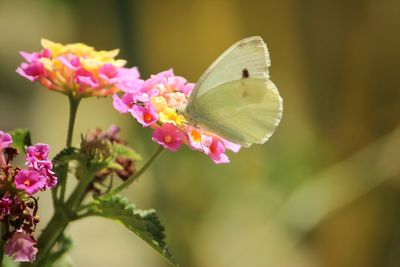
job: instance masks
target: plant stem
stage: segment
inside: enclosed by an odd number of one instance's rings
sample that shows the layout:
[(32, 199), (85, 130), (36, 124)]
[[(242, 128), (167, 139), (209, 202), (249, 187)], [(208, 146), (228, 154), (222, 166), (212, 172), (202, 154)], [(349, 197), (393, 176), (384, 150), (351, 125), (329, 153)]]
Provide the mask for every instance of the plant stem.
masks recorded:
[[(80, 98), (76, 98), (74, 95), (70, 94), (69, 97), (69, 102), (70, 110), (68, 128), (66, 147), (70, 147), (72, 142), (74, 125), (78, 108), (80, 102)], [(60, 201), (63, 202), (65, 198), (66, 186), (67, 174), (65, 174), (61, 180), (60, 187), (59, 185), (60, 195)], [(68, 172), (68, 167), (66, 171)]]
[(142, 175), (154, 161), (164, 150), (165, 149), (161, 146), (158, 146), (154, 153), (143, 166), (142, 166), (140, 170), (136, 172), (136, 173), (121, 184), (119, 186), (112, 190), (107, 194), (105, 195), (110, 195), (119, 193)]
[(70, 94), (69, 97), (69, 101), (70, 111), (69, 118), (68, 131), (67, 136), (66, 147), (70, 147), (72, 142), (73, 132), (75, 122), (77, 111), (80, 101), (80, 99), (75, 97), (74, 95)]
[(34, 266), (43, 266), (42, 264), (45, 262), (51, 250), (51, 249), (62, 234), (70, 222), (74, 217), (75, 211), (85, 196), (87, 187), (92, 180), (94, 176), (97, 171), (97, 169), (93, 171), (85, 173), (84, 177), (81, 177), (81, 179), (74, 191), (73, 191), (65, 205), (66, 206), (59, 206), (56, 210), (52, 218), (42, 233), (38, 241), (37, 245), (39, 252), (36, 262), (35, 261)]
[(67, 226), (70, 220), (70, 216), (67, 210), (62, 208), (58, 208), (54, 213), (52, 218), (46, 227), (41, 234), (37, 244), (38, 250), (39, 251), (35, 263), (31, 266), (43, 266), (42, 264), (46, 259), (51, 250), (51, 249), (59, 237), (63, 232)]
[[(64, 205), (68, 167), (59, 174), (60, 184), (52, 190), (53, 203), (54, 207), (54, 212), (53, 216), (39, 238), (37, 246), (39, 250), (37, 260), (34, 264), (34, 266), (41, 266), (41, 262), (44, 261), (53, 246), (65, 229), (70, 221), (73, 213), (73, 209), (67, 205)], [(66, 147), (71, 147), (72, 142), (74, 126), (80, 99), (80, 98), (75, 97), (72, 93), (68, 95), (70, 111), (69, 112), (69, 119), (67, 136), (66, 143)], [(60, 193), (59, 199), (57, 199), (57, 194), (58, 190)]]
[(2, 266), (2, 264), (4, 253), (4, 243), (5, 243), (3, 239), (3, 235), (5, 234), (6, 229), (6, 225), (5, 223), (1, 223), (0, 230), (0, 266)]
[[(38, 241), (37, 245), (39, 252), (37, 259), (33, 266), (43, 266), (53, 246), (64, 231), (70, 222), (76, 219), (75, 215), (76, 211), (81, 209), (79, 207), (86, 193), (87, 186), (89, 185), (98, 169), (94, 169), (85, 173), (84, 177), (81, 177), (80, 182), (70, 196), (65, 205), (58, 206), (52, 218), (42, 233)], [(121, 191), (142, 175), (160, 154), (164, 151), (163, 147), (159, 146), (154, 153), (138, 172), (115, 189), (108, 193), (107, 195), (116, 194)]]

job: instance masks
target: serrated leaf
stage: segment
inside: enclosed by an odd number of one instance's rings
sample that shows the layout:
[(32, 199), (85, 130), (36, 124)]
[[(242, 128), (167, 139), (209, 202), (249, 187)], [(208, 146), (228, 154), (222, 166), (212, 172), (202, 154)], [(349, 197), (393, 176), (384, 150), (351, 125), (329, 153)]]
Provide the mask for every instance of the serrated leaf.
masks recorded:
[(88, 215), (100, 216), (103, 217), (116, 220), (123, 224), (128, 229), (137, 235), (165, 258), (174, 266), (179, 266), (174, 260), (167, 247), (164, 238), (165, 240), (164, 228), (157, 216), (155, 210), (139, 210), (124, 197), (120, 195), (114, 195), (95, 199), (91, 204), (88, 209), (89, 210)]
[(141, 160), (141, 157), (136, 151), (129, 147), (121, 144), (115, 143), (113, 143), (113, 151), (114, 157), (121, 157), (128, 158), (132, 160)]
[(30, 134), (29, 130), (20, 128), (19, 128), (10, 132), (11, 135), (13, 140), (12, 146), (18, 150), (20, 152), (24, 152), (25, 154), (25, 147), (28, 146), (32, 145)]

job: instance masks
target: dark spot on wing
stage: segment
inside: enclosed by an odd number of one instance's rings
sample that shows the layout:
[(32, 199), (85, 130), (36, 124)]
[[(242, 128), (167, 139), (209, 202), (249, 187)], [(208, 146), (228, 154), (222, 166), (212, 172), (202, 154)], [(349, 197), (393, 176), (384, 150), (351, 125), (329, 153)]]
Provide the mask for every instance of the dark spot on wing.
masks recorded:
[(245, 67), (242, 71), (242, 78), (248, 78), (249, 76), (249, 72)]

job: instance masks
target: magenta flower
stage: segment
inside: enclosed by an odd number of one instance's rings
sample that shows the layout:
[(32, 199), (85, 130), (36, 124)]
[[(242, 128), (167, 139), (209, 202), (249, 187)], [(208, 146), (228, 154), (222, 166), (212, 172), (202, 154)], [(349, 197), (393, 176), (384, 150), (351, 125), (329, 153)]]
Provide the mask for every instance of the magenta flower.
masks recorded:
[(229, 158), (228, 157), (225, 153), (225, 147), (223, 142), (220, 138), (216, 137), (214, 137), (209, 147), (208, 156), (217, 164), (227, 163), (229, 162)]
[(3, 196), (0, 201), (0, 219), (1, 219), (10, 214), (10, 206), (12, 203), (12, 199), (11, 201), (10, 196), (8, 192), (6, 192)]
[(182, 144), (184, 140), (185, 136), (183, 132), (177, 127), (175, 125), (168, 123), (166, 123), (155, 129), (153, 133), (152, 140), (156, 142), (165, 148), (169, 150), (174, 152), (178, 150)]
[(98, 86), (98, 84), (94, 77), (94, 75), (89, 71), (83, 68), (80, 68), (76, 71), (75, 76), (75, 81), (79, 87), (78, 92), (80, 93), (84, 93), (85, 89), (85, 88), (89, 87), (90, 88), (97, 88)]
[(118, 68), (111, 64), (107, 63), (103, 65), (102, 65), (99, 70), (99, 77), (106, 81), (108, 81), (110, 80), (118, 75)]
[(43, 63), (39, 60), (42, 58), (50, 58), (51, 54), (50, 50), (44, 48), (41, 52), (37, 52), (31, 53), (21, 51), (20, 54), (27, 62), (22, 64), (17, 68), (16, 72), (22, 76), (33, 82), (40, 79), (40, 78), (44, 76), (45, 72), (44, 66)]
[(24, 190), (28, 195), (32, 195), (44, 188), (45, 188), (46, 184), (46, 177), (45, 177), (35, 170), (22, 170), (18, 172), (18, 173), (14, 178), (14, 182), (17, 189)]
[(10, 134), (2, 132), (1, 130), (0, 132), (0, 150), (4, 149), (5, 148), (10, 146), (12, 142), (12, 138)]
[(241, 146), (237, 144), (230, 142), (222, 138), (221, 139), (221, 140), (226, 149), (228, 149), (234, 152), (235, 153), (239, 152), (239, 151), (241, 148)]
[(27, 158), (27, 164), (30, 165), (35, 166), (35, 168), (39, 168), (38, 165), (49, 161), (48, 159), (49, 147), (47, 144), (39, 143), (33, 146), (29, 146), (27, 149), (26, 160)]
[(187, 134), (187, 138), (189, 147), (194, 150), (202, 151), (206, 154), (208, 154), (209, 149), (208, 148), (212, 142), (213, 137), (208, 135), (202, 134), (201, 133), (201, 129), (190, 126), (186, 126), (185, 131)]
[(52, 170), (48, 169), (44, 169), (45, 171), (46, 183), (46, 188), (53, 188), (57, 185), (58, 179), (55, 175), (55, 174)]
[(5, 133), (1, 131), (0, 132), (0, 167), (6, 165), (6, 162), (3, 153), (3, 149), (8, 147), (10, 146), (12, 142), (12, 138), (10, 134)]
[[(175, 151), (182, 143), (187, 144), (190, 149), (202, 152), (207, 155), (216, 163), (228, 163), (229, 161), (225, 151), (228, 150), (235, 152), (239, 151), (240, 146), (227, 141), (213, 133), (197, 127), (189, 126), (186, 121), (181, 111), (185, 109), (189, 96), (195, 85), (194, 83), (190, 83), (183, 77), (175, 75), (172, 69), (150, 76), (147, 80), (129, 84), (124, 88), (122, 96), (113, 95), (114, 100), (113, 103), (115, 109), (121, 113), (126, 113), (130, 112), (137, 121), (145, 127), (149, 126), (154, 129), (153, 136), (153, 140), (170, 150)], [(177, 146), (171, 145), (164, 138), (164, 124), (166, 129), (176, 128), (180, 131)], [(185, 136), (180, 140), (181, 133)]]
[(96, 51), (94, 48), (81, 43), (69, 44), (65, 45), (42, 39), (41, 43), (43, 48), (41, 52), (30, 53), (24, 52), (19, 53), (26, 60), (17, 69), (17, 73), (33, 82), (38, 82), (49, 89), (79, 98), (94, 96), (106, 96), (120, 91), (125, 89), (120, 87), (128, 86), (140, 81), (137, 69), (124, 69), (125, 60), (115, 59), (119, 51), (118, 50), (104, 51)]
[(146, 127), (154, 123), (158, 120), (158, 115), (157, 111), (151, 103), (145, 103), (142, 105), (134, 105), (132, 109), (131, 110), (131, 114), (135, 117), (137, 121), (145, 127)]
[(137, 68), (133, 67), (134, 68), (120, 68), (118, 72), (118, 80), (116, 84), (118, 88), (122, 91), (127, 93), (131, 91), (131, 93), (140, 88), (141, 88), (144, 81), (140, 78), (140, 74)]
[(131, 111), (129, 110), (133, 107), (134, 103), (134, 95), (129, 93), (127, 93), (123, 95), (122, 98), (119, 98), (117, 94), (114, 94), (113, 97), (113, 105), (116, 110), (121, 113), (126, 113)]
[(8, 240), (4, 247), (4, 251), (7, 256), (12, 257), (13, 261), (26, 262), (34, 262), (35, 260), (38, 249), (35, 247), (36, 241), (29, 235), (21, 230), (15, 232), (10, 240)]
[(32, 62), (28, 63), (22, 63), (20, 67), (16, 70), (17, 73), (31, 81), (34, 82), (39, 79), (44, 75), (44, 67), (42, 63), (38, 60), (33, 60)]
[(38, 172), (41, 176), (45, 178), (45, 188), (50, 188), (54, 188), (57, 183), (57, 178), (52, 170), (53, 166), (51, 161), (48, 159), (49, 149), (49, 145), (40, 143), (33, 146), (29, 146), (27, 149), (26, 160), (26, 164), (29, 168), (31, 170)]

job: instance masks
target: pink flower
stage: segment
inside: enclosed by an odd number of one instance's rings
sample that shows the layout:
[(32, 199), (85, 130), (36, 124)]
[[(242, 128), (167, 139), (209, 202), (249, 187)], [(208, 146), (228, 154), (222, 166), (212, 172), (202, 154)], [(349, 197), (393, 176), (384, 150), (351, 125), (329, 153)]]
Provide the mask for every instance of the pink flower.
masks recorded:
[(103, 65), (102, 65), (99, 70), (99, 75), (102, 79), (107, 80), (114, 78), (118, 73), (117, 67), (114, 66), (114, 65), (107, 63)]
[(31, 168), (40, 172), (43, 169), (47, 170), (51, 170), (53, 166), (52, 167), (52, 163), (48, 158), (49, 148), (50, 147), (46, 144), (39, 143), (33, 146), (29, 146), (27, 149), (26, 160), (26, 165)]
[(6, 165), (6, 162), (3, 153), (3, 149), (8, 147), (11, 145), (12, 141), (11, 135), (7, 133), (0, 131), (0, 167)]
[(164, 124), (154, 130), (152, 138), (152, 140), (156, 142), (165, 148), (169, 150), (174, 152), (178, 150), (182, 144), (185, 137), (184, 133), (178, 128), (174, 125), (169, 123), (164, 123)]
[(134, 68), (119, 68), (117, 78), (118, 76), (118, 80), (116, 84), (116, 85), (121, 91), (128, 92), (135, 92), (142, 87), (144, 81), (140, 79), (140, 74), (137, 68), (133, 67)]
[(57, 58), (57, 59), (69, 69), (74, 71), (79, 69), (81, 67), (81, 63), (80, 62), (79, 57), (70, 55), (66, 56), (61, 56)]
[(18, 172), (18, 173), (14, 178), (14, 182), (17, 189), (24, 190), (28, 195), (32, 195), (44, 188), (45, 188), (46, 184), (46, 177), (45, 177), (35, 170), (22, 170)]
[(209, 146), (209, 150), (208, 155), (216, 164), (229, 163), (229, 159), (225, 153), (225, 148), (224, 144), (221, 140), (221, 139), (217, 137), (213, 137), (213, 139), (211, 145)]
[(20, 54), (26, 61), (30, 63), (31, 62), (34, 60), (36, 60), (42, 58), (50, 58), (51, 56), (51, 52), (49, 49), (45, 48), (40, 52), (36, 52), (30, 53), (22, 51), (21, 50)]
[(121, 98), (116, 94), (113, 95), (113, 105), (116, 110), (121, 113), (126, 113), (130, 111), (134, 104), (134, 95), (130, 93), (126, 93)]
[(55, 175), (55, 174), (52, 170), (48, 169), (42, 169), (41, 173), (45, 178), (46, 176), (46, 184), (45, 188), (53, 188), (57, 185), (58, 179)]
[(21, 51), (20, 54), (27, 62), (28, 63), (23, 63), (17, 68), (16, 72), (22, 76), (33, 82), (39, 79), (45, 74), (44, 67), (43, 63), (39, 61), (42, 58), (50, 58), (51, 54), (50, 50), (44, 48), (41, 52), (29, 53)]
[(17, 69), (17, 73), (33, 82), (37, 81), (44, 86), (52, 90), (68, 95), (72, 95), (78, 99), (85, 97), (96, 96), (105, 96), (117, 93), (120, 89), (116, 84), (124, 85), (132, 83), (139, 79), (137, 70), (134, 68), (135, 75), (129, 75), (128, 71), (124, 71), (123, 65), (126, 63), (125, 60), (115, 59), (119, 51), (118, 50), (104, 51), (96, 51), (94, 48), (81, 43), (69, 44), (65, 45), (42, 39), (41, 43), (44, 49), (40, 52), (30, 53), (24, 52), (20, 52), (21, 56), (26, 60)]
[(10, 146), (12, 142), (12, 138), (10, 134), (2, 132), (1, 130), (0, 132), (0, 150), (4, 149), (5, 148)]
[(95, 79), (92, 73), (88, 71), (83, 68), (80, 68), (76, 71), (75, 78), (76, 83), (82, 87), (81, 91), (84, 92), (84, 87), (89, 87), (93, 89), (97, 88), (98, 87), (98, 83)]
[[(200, 128), (188, 125), (182, 111), (186, 108), (189, 96), (195, 86), (193, 83), (188, 83), (184, 77), (179, 76), (175, 76), (174, 71), (170, 69), (151, 76), (149, 79), (135, 83), (129, 87), (122, 89), (125, 93), (121, 96), (115, 94), (113, 103), (114, 107), (118, 112), (123, 113), (131, 112), (138, 122), (146, 127), (151, 126), (154, 130), (152, 139), (159, 144), (172, 151), (176, 151), (183, 143), (187, 144), (190, 149), (202, 152), (210, 157), (217, 164), (230, 162), (224, 151), (229, 150), (235, 152), (239, 152), (240, 146), (232, 143), (212, 133)], [(171, 134), (166, 131), (171, 131)]]
[(170, 78), (174, 77), (174, 74), (172, 69), (169, 69), (169, 70), (158, 73), (159, 74), (151, 75), (151, 77), (149, 79), (145, 80), (143, 84), (143, 88), (150, 89), (156, 87), (157, 85), (166, 83), (168, 78)]
[(11, 239), (6, 242), (4, 249), (5, 254), (10, 257), (15, 261), (24, 262), (34, 262), (35, 260), (38, 249), (35, 247), (36, 241), (29, 235), (21, 230), (14, 233)]
[(187, 134), (187, 138), (189, 147), (194, 150), (202, 151), (206, 154), (208, 154), (209, 148), (208, 148), (212, 142), (213, 139), (212, 136), (206, 135), (201, 133), (202, 129), (190, 126), (186, 126), (185, 131)]
[(41, 176), (45, 178), (45, 188), (53, 188), (57, 183), (57, 178), (52, 170), (53, 166), (51, 161), (48, 159), (49, 145), (40, 143), (33, 146), (30, 146), (27, 148), (26, 163), (30, 170), (34, 170), (38, 172)]
[(222, 138), (221, 139), (222, 143), (224, 144), (225, 148), (230, 150), (234, 152), (235, 153), (239, 152), (239, 151), (241, 148), (241, 146), (237, 144), (230, 142)]
[(158, 115), (157, 111), (151, 103), (144, 103), (143, 105), (139, 105), (139, 104), (134, 105), (131, 111), (132, 116), (135, 117), (137, 121), (145, 127), (146, 127), (154, 123), (158, 120)]
[(11, 201), (10, 196), (8, 192), (6, 192), (3, 196), (0, 201), (0, 219), (2, 219), (6, 216), (10, 214), (10, 206), (12, 203), (12, 199)]
[(28, 63), (22, 63), (20, 67), (17, 68), (16, 72), (22, 76), (33, 82), (34, 82), (39, 79), (44, 75), (44, 67), (42, 63), (38, 60), (33, 60), (32, 62)]
[(39, 143), (33, 146), (29, 146), (27, 149), (27, 153), (26, 157), (28, 165), (29, 164), (35, 165), (46, 162), (48, 161), (49, 146), (47, 144)]

